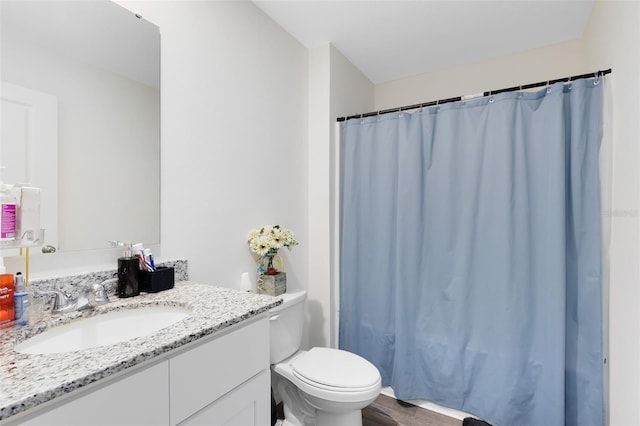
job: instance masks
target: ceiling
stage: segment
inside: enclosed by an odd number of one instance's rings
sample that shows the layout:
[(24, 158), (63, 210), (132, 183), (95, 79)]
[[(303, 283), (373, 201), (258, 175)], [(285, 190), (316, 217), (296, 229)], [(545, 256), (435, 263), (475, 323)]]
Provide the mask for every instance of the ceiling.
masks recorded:
[(588, 21), (593, 5), (593, 0), (552, 1), (538, 0), (505, 0), (499, 1), (477, 0), (349, 0), (345, 1), (289, 0), (254, 0), (255, 4), (307, 48), (316, 48), (331, 43), (375, 84), (532, 49), (580, 38)]

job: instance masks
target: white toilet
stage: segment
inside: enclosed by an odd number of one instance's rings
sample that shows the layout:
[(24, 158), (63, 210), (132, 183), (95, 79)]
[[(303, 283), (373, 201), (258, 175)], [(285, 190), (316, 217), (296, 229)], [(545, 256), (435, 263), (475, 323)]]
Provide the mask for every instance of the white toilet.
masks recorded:
[(306, 291), (282, 294), (283, 304), (270, 310), (270, 353), (273, 375), (273, 384), (283, 402), (285, 419), (283, 424), (287, 426), (358, 426), (362, 425), (361, 410), (375, 400), (381, 390), (381, 375), (375, 366), (360, 356), (342, 350), (316, 347), (304, 352), (300, 350), (304, 320)]

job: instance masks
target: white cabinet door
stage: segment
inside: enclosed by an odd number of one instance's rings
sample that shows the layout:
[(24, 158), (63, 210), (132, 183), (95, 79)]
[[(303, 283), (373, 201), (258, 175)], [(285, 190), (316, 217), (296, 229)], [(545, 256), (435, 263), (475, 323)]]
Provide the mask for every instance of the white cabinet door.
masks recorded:
[(49, 410), (20, 424), (31, 426), (107, 426), (122, 425), (151, 426), (168, 425), (169, 413), (169, 396), (168, 361), (163, 361), (121, 379), (112, 381), (103, 386), (87, 392), (74, 399), (65, 401), (63, 405)]
[[(170, 358), (169, 362), (171, 391), (171, 425), (178, 424), (262, 371), (269, 370), (269, 325), (267, 316), (214, 339), (208, 341), (194, 348)], [(270, 393), (267, 388), (262, 397), (268, 402)]]
[(264, 396), (270, 394), (270, 374), (268, 370), (263, 370), (262, 372), (181, 423), (180, 426), (270, 426), (271, 414), (270, 400)]

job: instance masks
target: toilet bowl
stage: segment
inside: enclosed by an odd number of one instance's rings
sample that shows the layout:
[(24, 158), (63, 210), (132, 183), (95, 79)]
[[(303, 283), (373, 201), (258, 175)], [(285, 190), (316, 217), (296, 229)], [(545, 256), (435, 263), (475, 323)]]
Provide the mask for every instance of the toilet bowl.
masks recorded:
[(271, 310), (271, 354), (273, 386), (282, 400), (285, 414), (284, 425), (297, 426), (315, 425), (320, 426), (358, 426), (362, 424), (361, 410), (372, 402), (381, 392), (381, 377), (376, 367), (365, 359), (355, 354), (337, 349), (316, 347), (306, 351), (299, 350), (301, 341), (306, 292), (283, 294), (284, 304)]

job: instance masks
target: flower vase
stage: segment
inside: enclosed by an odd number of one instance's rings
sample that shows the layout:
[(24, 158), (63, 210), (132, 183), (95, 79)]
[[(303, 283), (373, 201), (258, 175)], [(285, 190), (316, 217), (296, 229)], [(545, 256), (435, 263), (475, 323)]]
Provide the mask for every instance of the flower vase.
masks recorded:
[(286, 292), (286, 273), (282, 272), (277, 273), (272, 275), (264, 274), (258, 276), (257, 284), (257, 288), (259, 293), (273, 296), (278, 296)]

